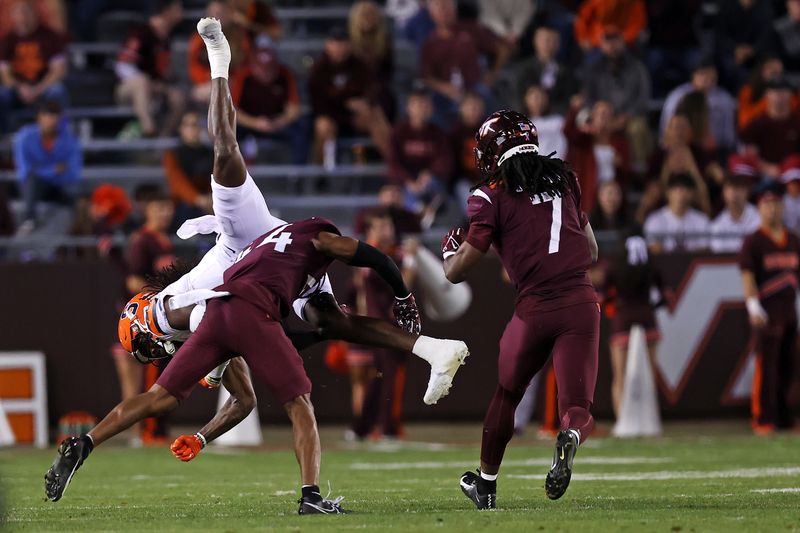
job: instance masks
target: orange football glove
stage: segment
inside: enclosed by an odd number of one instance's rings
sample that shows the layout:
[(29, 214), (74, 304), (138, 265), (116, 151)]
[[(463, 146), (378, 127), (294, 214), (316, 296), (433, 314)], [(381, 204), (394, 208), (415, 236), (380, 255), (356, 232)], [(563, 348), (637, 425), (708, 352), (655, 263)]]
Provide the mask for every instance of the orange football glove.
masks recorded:
[(174, 456), (182, 461), (187, 462), (195, 458), (205, 446), (205, 439), (199, 433), (191, 436), (185, 435), (179, 436), (172, 444), (170, 448)]

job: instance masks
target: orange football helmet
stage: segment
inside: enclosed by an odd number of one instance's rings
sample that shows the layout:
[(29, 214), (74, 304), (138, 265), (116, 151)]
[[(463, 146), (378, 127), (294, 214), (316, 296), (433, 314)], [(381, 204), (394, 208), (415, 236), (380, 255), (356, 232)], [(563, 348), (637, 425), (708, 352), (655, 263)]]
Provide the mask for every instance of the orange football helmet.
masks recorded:
[(170, 358), (178, 349), (172, 341), (165, 339), (165, 335), (158, 326), (153, 312), (156, 293), (150, 292), (139, 292), (125, 306), (120, 316), (118, 327), (119, 340), (124, 349), (130, 353), (141, 363), (147, 363)]

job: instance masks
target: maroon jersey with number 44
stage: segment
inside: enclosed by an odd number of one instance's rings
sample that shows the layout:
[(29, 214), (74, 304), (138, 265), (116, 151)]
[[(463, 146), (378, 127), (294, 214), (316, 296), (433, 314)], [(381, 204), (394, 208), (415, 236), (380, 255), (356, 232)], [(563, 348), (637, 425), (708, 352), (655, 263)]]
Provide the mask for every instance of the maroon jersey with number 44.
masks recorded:
[(479, 187), (468, 200), (469, 229), (466, 241), (484, 253), (493, 244), (509, 276), (515, 285), (517, 293), (517, 310), (546, 311), (581, 303), (597, 301), (596, 293), (586, 273), (592, 261), (588, 242), (583, 230), (589, 220), (580, 208), (580, 191), (577, 183), (562, 197), (544, 195), (532, 197), (522, 191), (508, 191), (501, 188)]
[(222, 284), (216, 290), (227, 291), (251, 303), (276, 320), (288, 316), (293, 301), (303, 293), (321, 282), (332, 259), (316, 250), (312, 241), (322, 232), (341, 234), (335, 225), (326, 219), (314, 218), (282, 225), (255, 240), (241, 252), (236, 262), (225, 271)]

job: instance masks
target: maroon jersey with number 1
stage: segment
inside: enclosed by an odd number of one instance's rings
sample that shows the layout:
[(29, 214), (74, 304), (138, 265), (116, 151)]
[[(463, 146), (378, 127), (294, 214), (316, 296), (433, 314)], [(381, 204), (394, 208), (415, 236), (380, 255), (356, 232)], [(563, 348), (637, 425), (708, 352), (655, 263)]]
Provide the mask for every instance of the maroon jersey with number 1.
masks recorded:
[(222, 285), (216, 290), (224, 290), (249, 302), (276, 320), (288, 316), (292, 303), (304, 291), (320, 282), (331, 262), (331, 258), (317, 251), (312, 242), (321, 232), (340, 233), (334, 224), (326, 219), (314, 218), (283, 225), (258, 238), (242, 251), (235, 264), (225, 271)]
[(479, 187), (468, 200), (469, 230), (466, 241), (484, 253), (493, 244), (517, 289), (517, 310), (548, 311), (580, 303), (597, 302), (596, 293), (586, 273), (592, 261), (587, 239), (583, 230), (589, 220), (580, 208), (580, 190), (576, 181), (573, 187), (562, 197), (551, 197), (547, 195), (532, 197), (522, 191), (507, 191), (501, 188)]

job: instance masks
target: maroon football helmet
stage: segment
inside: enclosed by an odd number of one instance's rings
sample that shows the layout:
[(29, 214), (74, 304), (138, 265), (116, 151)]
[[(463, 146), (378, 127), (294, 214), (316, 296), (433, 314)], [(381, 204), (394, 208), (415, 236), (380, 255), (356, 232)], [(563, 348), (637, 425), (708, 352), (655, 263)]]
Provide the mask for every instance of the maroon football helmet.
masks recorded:
[(536, 145), (536, 149), (531, 148), (531, 152), (538, 153), (538, 134), (535, 126), (527, 117), (518, 112), (510, 110), (501, 110), (493, 113), (485, 120), (478, 130), (475, 136), (477, 143), (475, 150), (476, 163), (477, 167), (484, 175), (491, 177), (497, 170), (502, 156), (511, 149), (525, 144)]

